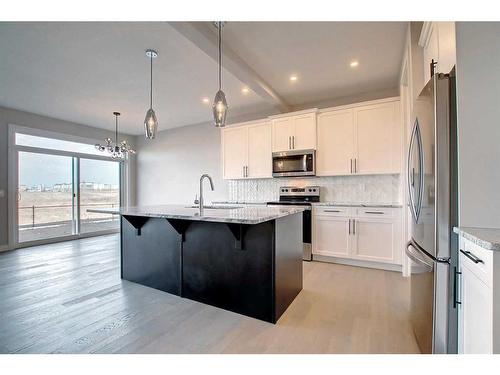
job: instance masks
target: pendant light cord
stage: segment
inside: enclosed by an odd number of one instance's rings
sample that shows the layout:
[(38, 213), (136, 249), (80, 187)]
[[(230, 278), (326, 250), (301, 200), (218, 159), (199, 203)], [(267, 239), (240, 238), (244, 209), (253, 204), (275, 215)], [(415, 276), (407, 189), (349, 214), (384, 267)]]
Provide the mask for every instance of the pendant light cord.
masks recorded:
[(152, 108), (152, 102), (153, 84), (153, 71), (152, 66), (153, 56), (151, 52), (150, 61), (150, 108)]
[(119, 115), (115, 114), (115, 143), (117, 146), (118, 142), (118, 116)]
[(218, 26), (218, 38), (219, 36), (218, 44), (219, 62), (219, 90), (221, 90), (221, 35), (222, 23), (223, 22), (219, 21)]

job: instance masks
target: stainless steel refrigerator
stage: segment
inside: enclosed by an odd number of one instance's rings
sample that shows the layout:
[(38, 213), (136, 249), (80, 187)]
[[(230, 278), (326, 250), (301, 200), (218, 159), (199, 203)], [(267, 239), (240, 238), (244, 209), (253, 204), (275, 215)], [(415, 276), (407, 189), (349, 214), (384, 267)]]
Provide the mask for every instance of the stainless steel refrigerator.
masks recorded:
[(435, 74), (421, 92), (414, 104), (415, 121), (408, 149), (407, 176), (409, 208), (411, 212), (410, 231), (410, 240), (407, 245), (406, 252), (411, 261), (411, 317), (414, 333), (422, 353), (455, 353), (457, 340), (457, 312), (455, 298), (456, 285), (457, 239), (452, 230), (457, 223), (457, 171), (455, 83), (454, 69), (448, 74)]

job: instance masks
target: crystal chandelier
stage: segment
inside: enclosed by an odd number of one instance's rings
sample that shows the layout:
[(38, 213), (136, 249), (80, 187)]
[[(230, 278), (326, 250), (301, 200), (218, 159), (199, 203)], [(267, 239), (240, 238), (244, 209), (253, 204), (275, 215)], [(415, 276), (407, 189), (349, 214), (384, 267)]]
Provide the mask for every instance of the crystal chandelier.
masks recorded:
[(222, 47), (222, 32), (223, 22), (217, 22), (218, 34), (218, 75), (219, 89), (215, 96), (212, 108), (213, 109), (214, 123), (216, 127), (225, 127), (226, 118), (228, 107), (226, 99), (225, 94), (222, 90), (222, 57), (221, 53)]
[(95, 145), (96, 149), (103, 152), (106, 151), (110, 154), (112, 159), (122, 159), (128, 154), (134, 154), (137, 152), (128, 145), (126, 139), (118, 143), (118, 116), (120, 116), (120, 112), (112, 112), (115, 117), (115, 140), (114, 143), (110, 137), (105, 139), (106, 145), (97, 144)]

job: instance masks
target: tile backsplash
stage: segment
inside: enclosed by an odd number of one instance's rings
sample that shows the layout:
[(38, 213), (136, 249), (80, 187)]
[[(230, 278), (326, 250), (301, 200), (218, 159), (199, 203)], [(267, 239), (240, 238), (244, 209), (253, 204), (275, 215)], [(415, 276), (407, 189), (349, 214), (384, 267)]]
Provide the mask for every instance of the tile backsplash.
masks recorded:
[(279, 186), (311, 186), (313, 185), (321, 187), (321, 201), (326, 202), (339, 202), (381, 203), (401, 203), (400, 180), (400, 174), (393, 175), (338, 176), (332, 177), (289, 178), (252, 179), (250, 180), (232, 180), (228, 181), (229, 201), (248, 202), (259, 202), (274, 201), (279, 199)]

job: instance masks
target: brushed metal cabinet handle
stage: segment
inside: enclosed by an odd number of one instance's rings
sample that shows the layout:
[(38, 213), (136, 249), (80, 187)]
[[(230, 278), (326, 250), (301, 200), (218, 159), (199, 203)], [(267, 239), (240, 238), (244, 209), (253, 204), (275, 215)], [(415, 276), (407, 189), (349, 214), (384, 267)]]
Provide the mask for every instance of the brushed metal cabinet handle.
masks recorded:
[(475, 263), (475, 264), (482, 263), (484, 264), (484, 261), (473, 254), (469, 251), (465, 251), (461, 249), (460, 248), (460, 252), (464, 254), (464, 255)]
[(354, 219), (352, 220), (353, 224), (353, 235), (357, 234), (356, 233), (356, 220)]
[(353, 171), (353, 160), (351, 157), (350, 162), (350, 172), (352, 175)]
[(339, 210), (324, 210), (324, 212), (338, 213), (341, 211)]
[(365, 211), (365, 213), (370, 214), (384, 214), (384, 212), (378, 211)]
[(349, 219), (349, 235), (351, 235), (351, 219)]
[(289, 136), (289, 151), (291, 148), (291, 136)]
[(292, 136), (292, 148), (295, 149), (295, 136)]
[(357, 173), (357, 158), (355, 158), (354, 161), (354, 173)]

